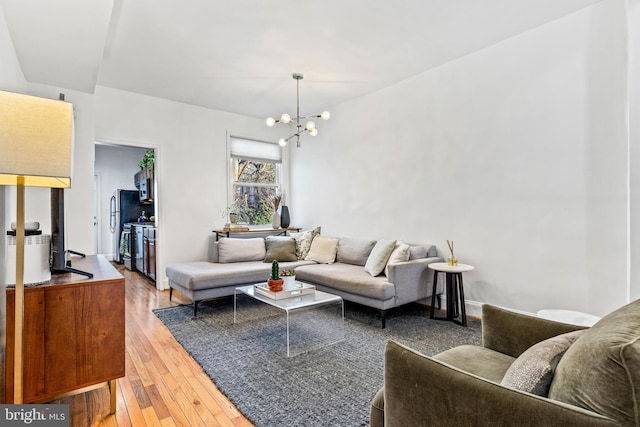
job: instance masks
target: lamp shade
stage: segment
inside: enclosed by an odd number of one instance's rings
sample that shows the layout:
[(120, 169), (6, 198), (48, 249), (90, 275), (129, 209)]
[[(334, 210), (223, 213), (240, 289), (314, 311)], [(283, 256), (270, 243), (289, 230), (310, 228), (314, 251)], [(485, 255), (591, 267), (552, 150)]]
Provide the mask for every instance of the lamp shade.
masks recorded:
[(0, 91), (0, 185), (16, 185), (19, 177), (24, 177), (24, 185), (57, 188), (69, 188), (71, 184), (73, 137), (73, 109), (72, 104), (62, 101), (48, 99), (10, 92)]

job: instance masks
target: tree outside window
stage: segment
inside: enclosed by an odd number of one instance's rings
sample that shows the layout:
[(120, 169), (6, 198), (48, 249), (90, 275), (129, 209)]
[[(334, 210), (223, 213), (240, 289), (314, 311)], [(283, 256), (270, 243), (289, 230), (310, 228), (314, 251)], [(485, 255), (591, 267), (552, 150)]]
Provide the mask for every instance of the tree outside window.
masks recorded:
[(272, 162), (236, 158), (232, 159), (233, 177), (232, 193), (233, 201), (233, 209), (238, 215), (238, 221), (247, 223), (251, 225), (265, 225), (271, 223), (274, 208), (271, 199), (278, 191), (279, 187), (278, 180), (278, 165)]

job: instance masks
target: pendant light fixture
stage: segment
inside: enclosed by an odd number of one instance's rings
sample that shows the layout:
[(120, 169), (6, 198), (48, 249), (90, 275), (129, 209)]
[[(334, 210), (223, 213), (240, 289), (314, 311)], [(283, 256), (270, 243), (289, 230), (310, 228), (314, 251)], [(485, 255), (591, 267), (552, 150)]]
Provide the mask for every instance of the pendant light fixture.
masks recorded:
[(312, 118), (321, 118), (327, 121), (330, 117), (330, 113), (327, 111), (322, 112), (321, 114), (301, 117), (300, 114), (299, 91), (299, 83), (303, 78), (303, 73), (295, 73), (291, 76), (296, 80), (296, 117), (292, 118), (289, 114), (285, 113), (281, 115), (280, 119), (275, 119), (272, 117), (267, 118), (266, 123), (269, 127), (273, 126), (277, 123), (289, 124), (292, 120), (295, 121), (296, 127), (296, 132), (287, 138), (281, 138), (278, 142), (280, 146), (286, 146), (289, 140), (295, 137), (297, 147), (300, 147), (300, 135), (305, 132), (309, 132), (310, 136), (316, 136), (318, 133), (315, 123), (311, 120), (307, 121), (304, 127), (299, 121)]

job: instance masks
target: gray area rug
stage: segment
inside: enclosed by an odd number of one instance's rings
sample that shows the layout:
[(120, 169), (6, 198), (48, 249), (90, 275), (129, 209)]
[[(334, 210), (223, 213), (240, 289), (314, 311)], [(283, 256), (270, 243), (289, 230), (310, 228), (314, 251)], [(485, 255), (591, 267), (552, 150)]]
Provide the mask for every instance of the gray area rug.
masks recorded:
[(344, 322), (339, 321), (339, 310), (307, 310), (292, 317), (290, 339), (297, 354), (293, 357), (286, 358), (286, 323), (284, 313), (259, 302), (242, 300), (238, 310), (238, 323), (233, 324), (233, 299), (229, 298), (201, 304), (195, 319), (192, 306), (180, 306), (155, 310), (157, 317), (166, 325), (177, 340), (194, 358), (220, 389), (248, 419), (258, 426), (368, 426), (370, 402), (383, 383), (385, 342), (395, 340), (427, 355), (431, 355), (461, 344), (481, 344), (481, 323), (470, 319), (466, 328), (450, 322), (429, 320), (428, 307), (414, 303), (388, 312), (386, 328), (381, 330), (378, 311), (346, 302)]

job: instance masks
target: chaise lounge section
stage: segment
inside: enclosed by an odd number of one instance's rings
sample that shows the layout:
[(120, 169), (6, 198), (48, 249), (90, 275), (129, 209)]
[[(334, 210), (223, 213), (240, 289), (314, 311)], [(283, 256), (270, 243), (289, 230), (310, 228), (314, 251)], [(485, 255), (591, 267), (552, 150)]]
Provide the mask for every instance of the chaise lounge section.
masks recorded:
[(295, 269), (296, 279), (313, 284), (319, 289), (340, 296), (345, 300), (375, 308), (381, 312), (382, 327), (385, 327), (387, 310), (405, 304), (426, 299), (431, 296), (432, 271), (428, 267), (429, 263), (442, 261), (433, 245), (408, 244), (393, 240), (375, 240), (344, 238), (329, 238), (321, 236), (318, 229), (294, 234), (290, 237), (270, 236), (263, 238), (222, 238), (218, 241), (211, 241), (208, 262), (192, 262), (169, 265), (166, 270), (170, 288), (170, 299), (174, 288), (194, 301), (194, 316), (196, 316), (199, 301), (233, 295), (236, 287), (244, 285), (265, 282), (271, 270), (270, 260), (278, 259), (281, 270)]

